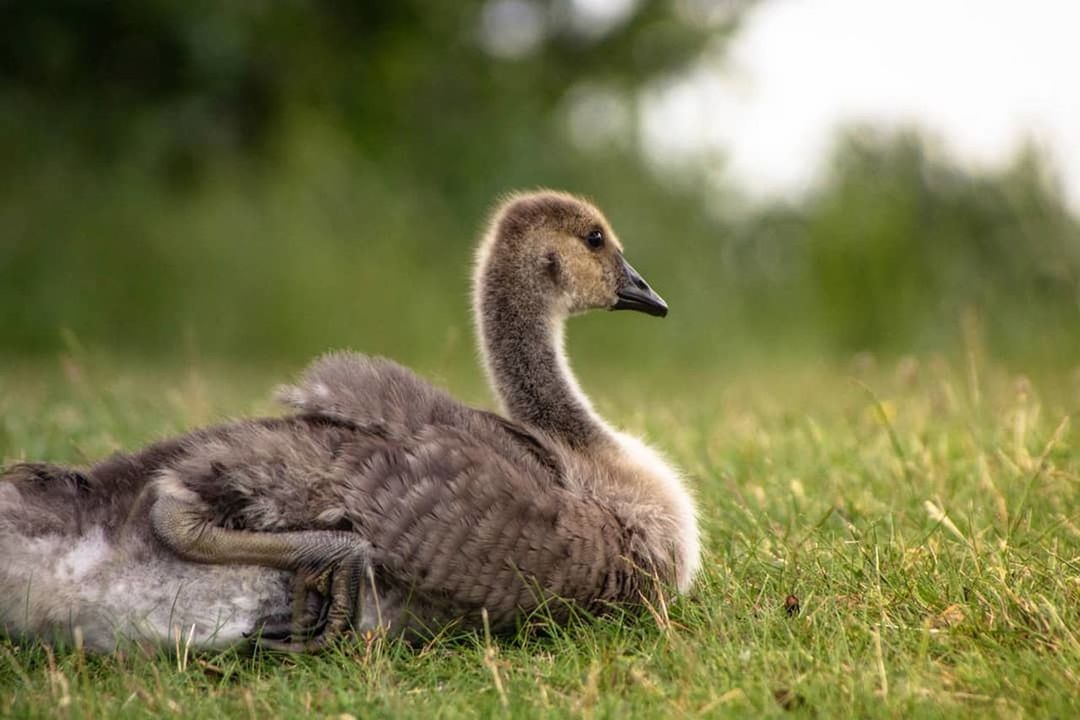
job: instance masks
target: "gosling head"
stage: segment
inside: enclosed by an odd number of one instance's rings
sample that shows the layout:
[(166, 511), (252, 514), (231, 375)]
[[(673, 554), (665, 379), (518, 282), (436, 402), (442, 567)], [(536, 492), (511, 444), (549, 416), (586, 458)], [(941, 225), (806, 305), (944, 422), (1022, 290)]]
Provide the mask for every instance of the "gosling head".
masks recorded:
[(555, 190), (512, 195), (497, 208), (479, 252), (475, 288), (477, 302), (482, 305), (493, 292), (506, 294), (557, 314), (568, 315), (595, 309), (634, 310), (661, 317), (667, 314), (668, 306), (623, 256), (623, 247), (604, 215), (588, 201)]

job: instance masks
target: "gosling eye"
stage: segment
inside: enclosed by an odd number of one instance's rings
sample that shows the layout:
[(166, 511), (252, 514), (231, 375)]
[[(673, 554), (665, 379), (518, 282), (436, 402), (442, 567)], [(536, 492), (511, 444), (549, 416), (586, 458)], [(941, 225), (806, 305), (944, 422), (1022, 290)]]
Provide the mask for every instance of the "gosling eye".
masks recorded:
[(597, 250), (604, 246), (604, 235), (602, 231), (597, 229), (598, 230), (593, 230), (588, 233), (585, 239), (590, 248)]

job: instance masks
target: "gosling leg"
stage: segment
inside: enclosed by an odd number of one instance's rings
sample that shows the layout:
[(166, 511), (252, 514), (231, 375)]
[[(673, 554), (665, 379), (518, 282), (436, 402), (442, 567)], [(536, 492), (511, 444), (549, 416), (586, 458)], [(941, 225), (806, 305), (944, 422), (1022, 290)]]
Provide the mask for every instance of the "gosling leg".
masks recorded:
[[(155, 536), (184, 559), (202, 563), (260, 565), (296, 573), (292, 620), (288, 641), (269, 637), (263, 644), (274, 649), (310, 652), (324, 647), (349, 631), (360, 613), (361, 584), (370, 560), (370, 545), (357, 534), (343, 531), (258, 532), (220, 528), (205, 518), (198, 500), (186, 500), (171, 494), (163, 494), (156, 499), (151, 510), (151, 521)], [(327, 602), (312, 603), (312, 596), (324, 598)], [(325, 621), (321, 621), (325, 604)]]

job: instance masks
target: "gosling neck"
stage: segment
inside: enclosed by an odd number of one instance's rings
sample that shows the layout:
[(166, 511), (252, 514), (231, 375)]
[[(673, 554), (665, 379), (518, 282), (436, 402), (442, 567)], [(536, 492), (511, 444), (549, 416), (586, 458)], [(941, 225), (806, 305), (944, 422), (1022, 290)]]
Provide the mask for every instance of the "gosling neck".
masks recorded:
[(565, 355), (563, 339), (566, 311), (542, 292), (529, 293), (527, 287), (488, 276), (478, 290), (475, 310), (481, 346), (489, 378), (508, 415), (515, 420), (532, 425), (579, 449), (603, 443), (609, 436), (606, 426), (595, 413), (572, 373)]

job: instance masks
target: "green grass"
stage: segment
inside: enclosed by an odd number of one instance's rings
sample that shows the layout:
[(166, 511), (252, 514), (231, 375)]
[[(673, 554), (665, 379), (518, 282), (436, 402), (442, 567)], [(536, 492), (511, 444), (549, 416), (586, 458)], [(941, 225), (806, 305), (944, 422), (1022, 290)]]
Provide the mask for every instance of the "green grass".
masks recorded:
[[(608, 377), (593, 367), (583, 374), (606, 416), (649, 436), (685, 468), (698, 495), (707, 538), (704, 571), (693, 595), (636, 622), (584, 621), (550, 637), (487, 641), (482, 636), (411, 649), (376, 638), (318, 657), (211, 655), (94, 657), (0, 643), (0, 716), (41, 717), (271, 716), (440, 717), (744, 717), (1075, 716), (1080, 706), (1080, 453), (1070, 416), (1080, 405), (1080, 374), (1045, 370), (1026, 378), (981, 360), (951, 364), (941, 358), (874, 363), (863, 357), (852, 364), (691, 376), (668, 370), (661, 385)], [(283, 375), (202, 366), (197, 372), (132, 369), (66, 361), (46, 371), (11, 366), (0, 372), (0, 457), (84, 461), (224, 416), (269, 411), (265, 390)], [(476, 374), (451, 368), (443, 371), (470, 400), (484, 398)], [(802, 610), (789, 616), (784, 602), (795, 594)]]

